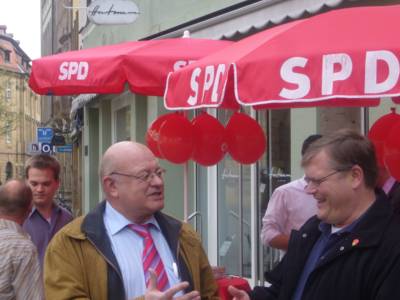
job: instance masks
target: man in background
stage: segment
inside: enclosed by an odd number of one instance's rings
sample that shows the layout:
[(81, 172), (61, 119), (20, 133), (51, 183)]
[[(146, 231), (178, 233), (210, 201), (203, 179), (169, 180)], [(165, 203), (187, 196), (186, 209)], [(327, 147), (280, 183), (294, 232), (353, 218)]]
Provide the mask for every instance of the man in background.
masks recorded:
[(65, 209), (61, 207), (54, 202), (54, 198), (60, 184), (60, 164), (54, 157), (49, 155), (40, 154), (32, 157), (26, 162), (25, 173), (26, 180), (32, 191), (33, 195), (33, 207), (31, 213), (22, 226), (29, 234), (33, 242), (36, 246), (38, 250), (40, 263), (42, 266), (47, 245), (55, 234), (59, 230), (73, 219), (72, 215)]
[(394, 211), (396, 214), (400, 214), (400, 182), (395, 179), (395, 178), (391, 176), (389, 172), (385, 166), (379, 165), (379, 160), (378, 162), (378, 171), (379, 169), (378, 177), (377, 186), (383, 190), (387, 196), (388, 199), (392, 206)]
[(41, 271), (39, 264), (37, 251), (35, 246), (23, 230), (21, 226), (31, 210), (32, 202), (32, 193), (29, 187), (22, 181), (14, 180), (10, 180), (0, 187), (0, 299), (4, 300), (13, 299), (21, 299), (40, 300), (44, 299)]
[[(303, 177), (278, 187), (273, 193), (268, 203), (267, 209), (262, 221), (263, 225), (261, 233), (261, 239), (264, 245), (282, 250), (287, 251), (290, 233), (293, 229), (298, 230), (308, 219), (316, 214), (317, 210), (316, 202), (312, 195), (305, 192), (306, 183)], [(308, 137), (304, 140), (301, 151), (301, 155), (303, 156), (310, 144), (319, 139), (321, 135), (315, 134)]]

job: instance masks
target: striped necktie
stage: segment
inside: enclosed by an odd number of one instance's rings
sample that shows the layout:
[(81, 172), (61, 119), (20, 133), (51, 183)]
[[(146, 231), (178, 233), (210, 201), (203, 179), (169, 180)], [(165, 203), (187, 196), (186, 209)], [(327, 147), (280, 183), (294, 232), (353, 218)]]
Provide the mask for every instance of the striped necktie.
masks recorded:
[(150, 226), (153, 224), (136, 225), (138, 224), (129, 224), (129, 228), (143, 238), (143, 248), (142, 259), (144, 275), (145, 277), (146, 287), (148, 287), (150, 275), (149, 270), (150, 268), (154, 270), (157, 276), (157, 286), (158, 290), (163, 291), (167, 289), (169, 285), (167, 275), (165, 270), (164, 265), (158, 252), (156, 248), (150, 232)]

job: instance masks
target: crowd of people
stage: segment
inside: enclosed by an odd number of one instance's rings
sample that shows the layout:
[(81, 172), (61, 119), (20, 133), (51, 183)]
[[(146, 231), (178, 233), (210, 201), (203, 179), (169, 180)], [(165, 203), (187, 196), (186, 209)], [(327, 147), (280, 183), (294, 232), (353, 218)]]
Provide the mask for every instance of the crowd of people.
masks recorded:
[[(135, 142), (125, 141), (111, 145), (101, 159), (99, 176), (105, 199), (86, 215), (75, 218), (66, 210), (55, 203), (54, 198), (60, 184), (60, 163), (51, 155), (35, 155), (26, 162), (25, 180), (10, 179), (0, 187), (0, 299), (111, 299), (120, 300), (140, 298), (152, 300), (177, 298), (182, 300), (219, 298), (218, 290), (211, 266), (197, 234), (189, 225), (162, 212), (164, 205), (164, 170), (152, 152), (144, 145)], [(325, 136), (311, 135), (303, 144), (301, 165), (305, 171), (303, 177), (275, 190), (271, 198), (264, 218), (261, 239), (265, 244), (285, 251), (285, 255), (276, 268), (264, 275), (268, 285), (255, 287), (249, 292), (230, 286), (228, 290), (234, 300), (259, 299), (315, 300), (344, 299), (400, 299), (400, 286), (396, 283), (400, 275), (400, 254), (399, 183), (382, 167), (377, 167), (374, 147), (367, 138), (351, 130), (341, 130)]]

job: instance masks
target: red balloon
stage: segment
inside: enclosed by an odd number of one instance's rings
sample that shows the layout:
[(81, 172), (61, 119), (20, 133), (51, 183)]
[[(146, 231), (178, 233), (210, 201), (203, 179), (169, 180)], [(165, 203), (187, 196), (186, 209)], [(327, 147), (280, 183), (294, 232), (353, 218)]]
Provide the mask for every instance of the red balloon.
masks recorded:
[(226, 137), (229, 153), (233, 159), (243, 164), (250, 164), (255, 162), (264, 154), (266, 147), (266, 136), (263, 130), (257, 121), (245, 114), (236, 112), (231, 117), (226, 127)]
[(199, 164), (205, 166), (209, 166), (217, 164), (224, 156), (226, 152), (225, 135), (225, 129), (223, 125), (214, 117), (206, 113), (202, 113), (193, 119), (192, 121), (194, 140), (194, 149), (192, 155), (192, 159)]
[(171, 116), (175, 114), (164, 114), (166, 115), (162, 115), (155, 120), (147, 130), (145, 140), (146, 138), (146, 144), (156, 157), (160, 158), (164, 158), (160, 152), (158, 148), (159, 136), (160, 128), (164, 121), (171, 117)]
[(398, 122), (391, 130), (384, 144), (384, 162), (386, 167), (389, 172), (396, 180), (400, 181), (400, 137), (399, 139), (400, 133), (400, 122)]
[(393, 109), (392, 112), (383, 116), (376, 121), (371, 128), (368, 133), (368, 137), (372, 142), (374, 144), (376, 153), (377, 163), (380, 167), (384, 166), (384, 159), (383, 161), (384, 152), (383, 152), (385, 140), (387, 139), (388, 135), (391, 130), (396, 124), (400, 119), (400, 115), (395, 112)]
[(393, 100), (391, 101), (397, 104), (400, 104), (400, 97), (392, 97), (391, 99)]
[(174, 113), (171, 117), (167, 118), (163, 123), (160, 129), (159, 139), (158, 146), (159, 150), (163, 157), (171, 162), (179, 164), (179, 163), (183, 163), (190, 159), (193, 151), (193, 130), (192, 125), (189, 120), (182, 115), (178, 113)]

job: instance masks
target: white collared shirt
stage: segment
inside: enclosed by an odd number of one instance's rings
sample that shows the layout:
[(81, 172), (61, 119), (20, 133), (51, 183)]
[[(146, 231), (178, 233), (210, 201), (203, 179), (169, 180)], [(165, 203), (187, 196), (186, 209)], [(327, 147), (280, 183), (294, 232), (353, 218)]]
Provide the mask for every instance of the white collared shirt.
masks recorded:
[[(122, 275), (127, 299), (135, 298), (144, 295), (146, 289), (142, 262), (143, 240), (144, 239), (127, 227), (131, 222), (111, 206), (107, 200), (103, 218), (106, 230), (111, 242), (112, 249), (120, 268)], [(149, 222), (156, 226), (151, 226), (150, 231), (155, 245), (164, 265), (168, 278), (170, 286), (178, 283), (181, 281), (177, 273), (176, 262), (155, 218), (153, 217)], [(178, 293), (174, 296), (182, 295), (182, 293)]]

